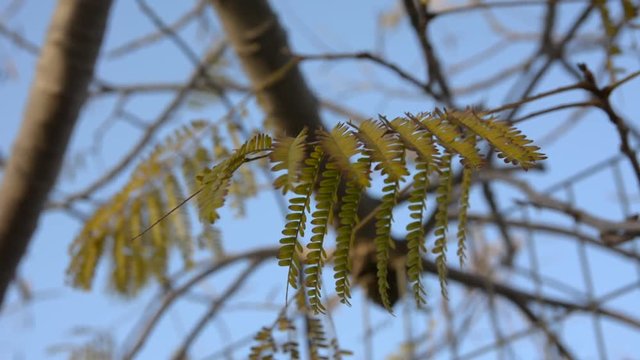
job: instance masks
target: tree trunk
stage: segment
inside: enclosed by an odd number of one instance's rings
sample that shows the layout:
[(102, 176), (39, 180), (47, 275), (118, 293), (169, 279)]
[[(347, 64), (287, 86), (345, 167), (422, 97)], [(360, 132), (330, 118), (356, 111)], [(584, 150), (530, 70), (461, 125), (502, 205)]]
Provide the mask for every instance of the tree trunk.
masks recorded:
[(112, 0), (60, 0), (54, 12), (45, 43), (41, 51), (20, 130), (10, 155), (0, 187), (0, 308), (2, 305), (6, 291), (15, 274), (18, 265), (26, 250), (37, 224), (39, 216), (50, 190), (56, 181), (69, 140), (80, 110), (86, 98), (89, 84), (93, 77), (94, 67), (101, 46)]
[(227, 36), (242, 64), (244, 70), (250, 80), (259, 102), (269, 121), (273, 122), (276, 126), (290, 136), (296, 136), (306, 126), (312, 129), (320, 127), (321, 123), (318, 108), (318, 101), (307, 85), (296, 63), (291, 55), (285, 32), (266, 0), (211, 0), (212, 4), (221, 21)]

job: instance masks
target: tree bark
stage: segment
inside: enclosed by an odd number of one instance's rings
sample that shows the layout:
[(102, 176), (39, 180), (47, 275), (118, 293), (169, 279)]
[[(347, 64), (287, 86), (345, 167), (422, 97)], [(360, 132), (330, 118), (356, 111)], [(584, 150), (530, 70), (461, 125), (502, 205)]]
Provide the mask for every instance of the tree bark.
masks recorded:
[(44, 45), (41, 51), (21, 126), (6, 167), (0, 188), (0, 308), (4, 300), (6, 291), (14, 276), (18, 265), (27, 248), (50, 190), (56, 181), (69, 140), (81, 108), (87, 96), (89, 83), (93, 77), (94, 68), (104, 34), (112, 0), (60, 0), (56, 6)]
[(212, 5), (221, 21), (226, 34), (241, 62), (244, 70), (250, 80), (259, 102), (269, 121), (273, 121), (276, 126), (290, 136), (295, 136), (306, 126), (312, 130), (322, 125), (318, 108), (318, 100), (307, 85), (289, 49), (286, 33), (266, 0), (211, 0)]

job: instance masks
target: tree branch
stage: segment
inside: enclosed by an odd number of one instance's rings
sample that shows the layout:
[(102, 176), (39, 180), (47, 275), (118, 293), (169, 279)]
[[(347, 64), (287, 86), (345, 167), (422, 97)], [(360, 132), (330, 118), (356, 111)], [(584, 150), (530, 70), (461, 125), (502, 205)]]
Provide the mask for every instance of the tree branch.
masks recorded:
[(168, 292), (159, 300), (156, 298), (153, 299), (154, 306), (149, 307), (150, 311), (141, 322), (138, 328), (137, 334), (130, 335), (128, 338), (133, 339), (133, 343), (123, 356), (122, 359), (127, 360), (133, 359), (145, 344), (149, 336), (163, 315), (173, 303), (177, 299), (193, 287), (193, 286), (212, 274), (238, 261), (247, 260), (251, 260), (257, 264), (269, 258), (275, 258), (278, 252), (278, 248), (263, 248), (224, 257), (218, 261), (205, 263), (201, 265), (201, 270), (179, 287)]
[(64, 0), (58, 2), (48, 32), (47, 38), (41, 52), (19, 134), (7, 164), (0, 189), (0, 308), (9, 284), (13, 278), (17, 267), (26, 250), (37, 224), (39, 216), (50, 190), (56, 181), (69, 140), (81, 108), (85, 101), (99, 51), (103, 38), (112, 0)]
[[(162, 39), (167, 35), (166, 31), (160, 29), (133, 39), (110, 50), (106, 55), (108, 58), (117, 58), (130, 53), (143, 47), (148, 46)], [(175, 32), (179, 31), (200, 15), (202, 14), (206, 5), (206, 0), (197, 0), (196, 5), (191, 9), (182, 15), (172, 23), (168, 27)]]
[(600, 231), (603, 241), (607, 242), (606, 234), (623, 234), (634, 237), (640, 235), (640, 222), (634, 219), (629, 219), (621, 222), (617, 222), (606, 220), (582, 210), (576, 208), (568, 204), (536, 191), (525, 181), (491, 171), (486, 171), (479, 174), (480, 179), (493, 180), (500, 180), (517, 188), (527, 195), (527, 201), (537, 207), (545, 208), (558, 211), (566, 214), (577, 221), (590, 226)]
[(232, 281), (228, 289), (217, 299), (213, 302), (208, 310), (191, 330), (185, 338), (173, 357), (176, 360), (188, 359), (187, 353), (189, 349), (198, 336), (206, 326), (208, 322), (212, 319), (225, 304), (228, 299), (235, 294), (246, 281), (255, 271), (261, 260), (254, 260), (247, 266), (243, 272)]

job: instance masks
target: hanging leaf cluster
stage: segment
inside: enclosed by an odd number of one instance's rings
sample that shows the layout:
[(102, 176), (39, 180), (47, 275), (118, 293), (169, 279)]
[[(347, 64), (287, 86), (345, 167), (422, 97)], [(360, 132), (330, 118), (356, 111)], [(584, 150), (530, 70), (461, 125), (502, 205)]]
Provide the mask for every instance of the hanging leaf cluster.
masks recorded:
[[(146, 159), (133, 170), (129, 180), (117, 194), (99, 208), (86, 222), (83, 228), (70, 247), (71, 261), (66, 273), (71, 284), (82, 289), (90, 289), (100, 258), (106, 254), (110, 255), (111, 264), (110, 287), (118, 293), (129, 296), (134, 295), (153, 278), (164, 282), (170, 255), (174, 248), (180, 255), (185, 267), (191, 267), (193, 260), (195, 239), (199, 239), (200, 247), (210, 249), (216, 256), (222, 255), (218, 231), (206, 223), (199, 234), (194, 234), (194, 228), (187, 211), (172, 211), (184, 205), (184, 200), (190, 195), (200, 191), (214, 201), (216, 196), (208, 192), (197, 179), (201, 169), (206, 168), (216, 159), (225, 159), (225, 163), (232, 162), (230, 154), (221, 138), (217, 127), (202, 121), (195, 121), (182, 127), (153, 149)], [(237, 182), (253, 184), (253, 176), (247, 167), (247, 172), (235, 174), (231, 187)], [(207, 180), (213, 175), (209, 172), (201, 176)], [(202, 203), (211, 210), (216, 204)], [(251, 196), (246, 191), (242, 196)]]
[[(288, 213), (280, 242), (279, 265), (287, 268), (287, 285), (296, 289), (302, 286), (310, 307), (316, 314), (326, 311), (321, 299), (325, 263), (332, 259), (335, 290), (342, 303), (349, 304), (351, 296), (351, 253), (358, 228), (364, 225), (357, 216), (361, 195), (372, 188), (372, 174), (379, 173), (382, 178), (381, 199), (371, 218), (375, 223), (375, 249), (378, 291), (383, 304), (390, 310), (388, 267), (394, 244), (391, 235), (393, 211), (404, 192), (400, 186), (407, 181), (410, 221), (406, 228), (408, 251), (406, 255), (407, 276), (418, 305), (425, 302), (426, 292), (422, 282), (422, 261), (429, 248), (435, 256), (442, 292), (446, 298), (448, 226), (449, 209), (454, 199), (459, 199), (458, 208), (457, 254), (462, 264), (465, 257), (465, 227), (473, 172), (484, 164), (486, 156), (478, 150), (477, 141), (487, 141), (505, 162), (527, 169), (546, 158), (532, 142), (511, 125), (473, 111), (436, 111), (432, 113), (410, 114), (390, 121), (383, 117), (358, 124), (339, 124), (329, 131), (320, 129), (303, 131), (295, 137), (284, 137), (272, 142), (269, 136), (262, 134), (254, 136), (212, 167), (207, 167), (196, 175), (194, 170), (189, 171), (184, 180), (197, 179), (191, 185), (192, 193), (197, 193), (198, 214), (204, 222), (213, 223), (218, 220), (234, 176), (248, 162), (269, 156), (276, 176), (273, 186), (288, 196)], [(146, 190), (126, 190), (117, 195), (112, 205), (100, 209), (89, 222), (72, 248), (73, 260), (69, 270), (76, 285), (88, 287), (93, 276), (95, 265), (108, 238), (118, 248), (127, 249), (116, 256), (114, 271), (126, 271), (113, 279), (127, 285), (136, 279), (147, 280), (135, 272), (139, 263), (142, 270), (161, 275), (166, 267), (166, 254), (175, 237), (161, 234), (177, 234), (176, 217), (143, 231), (163, 216), (163, 206), (176, 204), (180, 187), (169, 180), (171, 192), (142, 185), (158, 177), (159, 172), (147, 170), (148, 164), (131, 183)], [(428, 205), (427, 196), (432, 183), (436, 186), (435, 207), (435, 241), (427, 247), (424, 225)], [(459, 197), (454, 196), (454, 173), (456, 157), (460, 159), (462, 174)], [(331, 228), (336, 229), (336, 243), (332, 258), (328, 259), (326, 239)], [(305, 241), (308, 224), (311, 230), (309, 239)]]
[[(307, 143), (308, 132), (304, 131), (297, 137), (278, 141), (271, 155), (275, 170), (287, 170), (275, 182), (286, 194), (286, 189), (293, 189), (294, 196), (289, 199), (289, 213), (281, 241), (280, 264), (289, 268), (288, 286), (298, 288), (297, 276), (301, 261), (305, 261), (304, 284), (311, 308), (316, 312), (325, 312), (320, 297), (322, 271), (326, 256), (324, 241), (329, 224), (333, 222), (337, 230), (334, 258), (335, 290), (341, 301), (348, 304), (351, 296), (349, 276), (351, 270), (350, 255), (359, 221), (357, 214), (358, 204), (362, 193), (371, 187), (371, 172), (379, 172), (383, 179), (381, 203), (374, 211), (377, 278), (378, 290), (383, 304), (390, 309), (388, 270), (390, 253), (394, 246), (391, 236), (393, 213), (400, 195), (400, 184), (409, 180), (410, 168), (407, 163), (407, 152), (414, 153), (413, 179), (408, 199), (411, 220), (406, 229), (408, 234), (407, 274), (418, 304), (424, 303), (426, 293), (421, 279), (423, 258), (427, 251), (424, 223), (431, 175), (439, 175), (436, 200), (435, 241), (430, 251), (435, 255), (443, 295), (446, 296), (448, 210), (453, 198), (453, 157), (460, 157), (462, 166), (462, 173), (457, 254), (462, 264), (465, 257), (465, 229), (472, 173), (484, 164), (484, 157), (477, 148), (478, 138), (490, 143), (504, 161), (527, 169), (546, 157), (531, 142), (515, 128), (492, 118), (484, 119), (474, 111), (438, 111), (428, 114), (408, 115), (389, 121), (382, 116), (378, 121), (369, 120), (357, 125), (339, 124), (330, 131), (317, 130), (314, 144)], [(311, 237), (304, 250), (305, 227), (307, 220), (313, 225)], [(315, 210), (310, 207), (311, 198), (315, 195)]]

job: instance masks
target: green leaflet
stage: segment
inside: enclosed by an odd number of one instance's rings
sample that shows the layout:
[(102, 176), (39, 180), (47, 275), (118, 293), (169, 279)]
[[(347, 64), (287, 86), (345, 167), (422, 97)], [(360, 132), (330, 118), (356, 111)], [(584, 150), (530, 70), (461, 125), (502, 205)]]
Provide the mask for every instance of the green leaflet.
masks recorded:
[(344, 172), (346, 177), (350, 181), (354, 181), (360, 187), (365, 188), (370, 186), (369, 171), (369, 165), (361, 162), (352, 163), (351, 159), (360, 152), (360, 145), (355, 135), (349, 130), (345, 124), (337, 124), (330, 133), (320, 130), (318, 132), (318, 137), (323, 148), (337, 168)]
[(287, 222), (282, 232), (283, 237), (279, 240), (281, 245), (278, 256), (278, 265), (288, 267), (288, 275), (287, 298), (288, 296), (288, 286), (298, 289), (298, 278), (300, 266), (300, 255), (302, 248), (299, 238), (304, 237), (304, 233), (307, 219), (306, 215), (310, 208), (311, 199), (314, 190), (314, 186), (319, 176), (320, 170), (320, 162), (323, 155), (322, 147), (316, 146), (313, 151), (305, 161), (305, 166), (302, 171), (300, 182), (294, 189), (294, 196), (289, 201), (289, 212), (286, 217)]
[[(159, 280), (163, 280), (165, 278), (168, 259), (168, 246), (169, 241), (168, 237), (169, 233), (166, 220), (150, 229), (150, 238), (152, 246), (150, 259), (151, 271)], [(158, 219), (164, 214), (162, 209), (166, 208), (158, 190), (151, 193), (146, 195), (146, 206), (148, 210), (149, 219)], [(140, 238), (133, 241), (139, 241), (144, 238)]]
[(416, 117), (409, 116), (415, 123), (431, 133), (438, 139), (438, 143), (453, 154), (457, 154), (461, 156), (465, 165), (475, 168), (481, 167), (485, 162), (478, 152), (475, 145), (465, 140), (463, 134), (454, 124), (450, 123), (447, 114), (437, 110), (434, 112), (433, 116), (421, 114)]
[(383, 124), (369, 120), (360, 124), (358, 136), (364, 147), (362, 153), (365, 161), (377, 164), (375, 169), (380, 170), (385, 178), (381, 203), (375, 215), (375, 223), (376, 233), (375, 240), (378, 289), (383, 305), (391, 312), (391, 305), (388, 293), (389, 289), (388, 272), (389, 252), (393, 245), (391, 238), (392, 211), (396, 203), (399, 183), (408, 172), (405, 166), (404, 155), (404, 148), (398, 138), (387, 132)]
[(196, 178), (201, 169), (209, 165), (211, 158), (209, 152), (204, 147), (200, 146), (194, 151), (194, 155), (185, 159), (182, 163), (182, 176), (187, 186), (187, 192), (190, 194), (196, 193), (200, 188)]
[(334, 270), (335, 286), (336, 292), (342, 303), (350, 305), (349, 299), (351, 298), (349, 275), (351, 271), (350, 249), (355, 237), (354, 227), (358, 221), (357, 211), (360, 199), (363, 189), (354, 181), (348, 181), (346, 185), (345, 192), (341, 199), (342, 202), (338, 216), (340, 224), (337, 231), (336, 246), (336, 250), (334, 256)]
[(334, 163), (328, 162), (322, 172), (322, 177), (318, 188), (316, 191), (316, 211), (313, 212), (311, 223), (313, 225), (311, 238), (307, 247), (309, 251), (307, 258), (307, 266), (304, 271), (306, 276), (305, 283), (310, 306), (315, 313), (325, 313), (325, 309), (321, 302), (321, 292), (322, 270), (326, 256), (323, 244), (328, 228), (332, 221), (334, 211), (334, 207), (337, 201), (337, 194), (340, 183), (340, 172)]
[(114, 265), (112, 277), (112, 282), (117, 292), (125, 294), (129, 293), (129, 261), (126, 248), (127, 248), (128, 234), (126, 230), (126, 225), (124, 218), (119, 220), (119, 222), (116, 228), (116, 234), (113, 241), (113, 250), (112, 248)]
[(424, 211), (426, 207), (426, 201), (429, 185), (429, 175), (439, 154), (432, 140), (432, 135), (413, 121), (403, 118), (399, 118), (387, 123), (399, 135), (400, 139), (406, 148), (416, 152), (416, 172), (413, 178), (412, 190), (409, 196), (409, 206), (411, 222), (405, 227), (408, 232), (406, 238), (408, 243), (407, 266), (407, 273), (408, 279), (412, 284), (415, 299), (418, 306), (426, 304), (426, 292), (422, 283), (421, 276), (423, 272), (422, 261), (423, 256), (426, 252), (425, 239), (426, 235), (423, 226)]
[(604, 27), (605, 34), (610, 38), (616, 35), (617, 30), (608, 8), (605, 0), (594, 0), (594, 5), (598, 10), (600, 14), (601, 20)]
[(204, 224), (202, 231), (197, 236), (198, 249), (208, 250), (213, 255), (214, 259), (220, 259), (225, 256), (225, 252), (222, 239), (222, 235), (219, 229), (215, 227), (208, 224)]
[(235, 151), (232, 154), (228, 159), (210, 169), (205, 169), (201, 174), (197, 176), (201, 187), (201, 192), (197, 195), (199, 214), (201, 219), (210, 223), (214, 223), (219, 217), (217, 210), (223, 206), (225, 201), (232, 175), (241, 165), (247, 161), (247, 156), (266, 151), (271, 150), (272, 140), (268, 135), (262, 134), (257, 134)]
[(429, 180), (430, 164), (420, 156), (416, 162), (416, 173), (413, 178), (413, 183), (412, 190), (409, 196), (409, 206), (411, 222), (407, 225), (406, 229), (408, 233), (406, 237), (408, 249), (407, 260), (407, 273), (408, 279), (412, 284), (415, 299), (418, 306), (426, 304), (426, 292), (422, 283), (421, 276), (423, 272), (422, 260), (426, 251), (425, 240), (426, 236), (423, 224), (424, 213), (427, 203), (427, 196), (429, 185)]
[(448, 226), (448, 207), (451, 199), (450, 198), (453, 185), (453, 180), (451, 172), (452, 155), (446, 150), (441, 157), (440, 168), (441, 174), (440, 179), (440, 183), (437, 189), (437, 208), (435, 217), (436, 221), (435, 226), (435, 234), (436, 238), (432, 252), (436, 257), (436, 265), (441, 288), (441, 292), (444, 298), (448, 298), (447, 287), (447, 262), (446, 258), (447, 246), (447, 241), (446, 234)]
[(432, 163), (439, 154), (433, 142), (431, 133), (420, 127), (413, 121), (405, 118), (397, 118), (387, 124), (399, 135), (400, 139), (406, 148), (416, 152), (419, 158), (428, 163)]
[[(166, 219), (170, 223), (172, 231), (172, 242), (177, 245), (181, 253), (185, 267), (191, 267), (193, 264), (193, 244), (191, 235), (189, 218), (185, 212), (175, 212)], [(179, 184), (176, 178), (173, 174), (168, 174), (165, 178), (163, 185), (165, 194), (167, 200), (166, 204), (169, 209), (177, 208), (185, 197)]]
[(376, 248), (376, 260), (378, 288), (381, 298), (383, 304), (387, 310), (391, 311), (391, 305), (388, 292), (389, 288), (388, 273), (389, 253), (393, 245), (391, 237), (391, 224), (393, 220), (392, 212), (397, 200), (397, 196), (399, 188), (399, 181), (394, 181), (389, 177), (385, 179), (385, 184), (383, 191), (382, 201), (376, 214), (375, 219), (376, 236), (374, 241)]
[(150, 274), (149, 269), (151, 266), (151, 257), (145, 259), (143, 255), (147, 252), (146, 249), (155, 250), (155, 244), (150, 241), (149, 234), (132, 241), (133, 236), (139, 234), (147, 219), (147, 214), (143, 212), (143, 198), (139, 198), (134, 200), (130, 208), (131, 212), (122, 217), (117, 225), (113, 240), (113, 266), (111, 279), (111, 283), (115, 291), (119, 294), (126, 296), (135, 296), (146, 283)]
[(148, 226), (147, 216), (143, 211), (143, 198), (137, 198), (132, 201), (130, 217), (130, 224), (128, 241), (130, 245), (130, 256), (129, 269), (131, 276), (129, 280), (131, 289), (128, 290), (127, 293), (135, 293), (145, 285), (149, 277), (149, 271), (145, 254), (145, 245), (149, 243), (147, 235), (132, 241), (132, 239), (142, 232)]
[(246, 214), (246, 201), (252, 197), (256, 196), (258, 193), (258, 188), (255, 177), (254, 170), (249, 166), (241, 166), (234, 174), (229, 189), (229, 193), (231, 198), (229, 207), (235, 210), (235, 217), (244, 217)]
[(458, 248), (457, 253), (461, 267), (464, 266), (466, 245), (466, 237), (467, 215), (469, 204), (469, 195), (471, 186), (472, 174), (472, 170), (465, 166), (462, 171), (461, 191), (459, 208), (458, 225), (457, 237), (458, 241)]
[(546, 156), (538, 151), (539, 147), (531, 145), (532, 141), (528, 139), (517, 129), (504, 123), (491, 118), (487, 120), (482, 120), (475, 115), (471, 110), (464, 112), (447, 112), (447, 120), (465, 127), (475, 134), (488, 141), (498, 152), (498, 157), (503, 158), (507, 164), (511, 162), (515, 165), (519, 165), (525, 170), (531, 167), (537, 162), (546, 159)]
[(274, 148), (270, 155), (271, 160), (275, 165), (270, 169), (273, 171), (286, 170), (285, 174), (281, 175), (275, 179), (273, 184), (276, 189), (281, 188), (283, 195), (293, 189), (298, 181), (299, 175), (299, 171), (303, 163), (305, 156), (306, 141), (308, 131), (305, 127), (295, 138), (290, 137), (286, 137), (279, 139), (275, 142)]
[(363, 156), (368, 159), (373, 163), (377, 163), (375, 170), (382, 170), (382, 175), (386, 174), (391, 181), (398, 181), (408, 174), (404, 161), (404, 149), (401, 143), (398, 139), (387, 132), (383, 124), (371, 120), (367, 120), (360, 124), (357, 135), (364, 146)]
[(349, 130), (345, 124), (337, 124), (329, 134), (322, 130), (318, 130), (318, 139), (329, 157), (329, 166), (341, 171), (346, 182), (344, 192), (341, 198), (341, 205), (338, 214), (338, 226), (336, 242), (336, 249), (334, 255), (334, 274), (336, 291), (342, 303), (348, 304), (351, 296), (349, 276), (351, 269), (351, 264), (349, 254), (354, 237), (354, 228), (358, 220), (357, 212), (360, 195), (365, 188), (370, 186), (370, 162), (365, 159), (358, 159), (355, 163), (350, 160), (361, 151), (361, 146), (356, 136)]
[(95, 274), (95, 270), (103, 250), (107, 236), (105, 232), (93, 234), (90, 240), (84, 241), (80, 243), (75, 243), (71, 245), (70, 253), (72, 260), (67, 270), (67, 274), (71, 279), (72, 286), (87, 290), (91, 289), (92, 282)]
[(272, 328), (264, 327), (254, 336), (254, 340), (258, 343), (250, 348), (249, 360), (259, 360), (272, 358), (277, 349), (272, 333)]
[(197, 177), (199, 190), (198, 188), (196, 197), (198, 208), (198, 213), (201, 221), (213, 224), (220, 217), (217, 211), (224, 205), (231, 177), (227, 171), (228, 165), (225, 163), (215, 165), (212, 169), (205, 168)]

